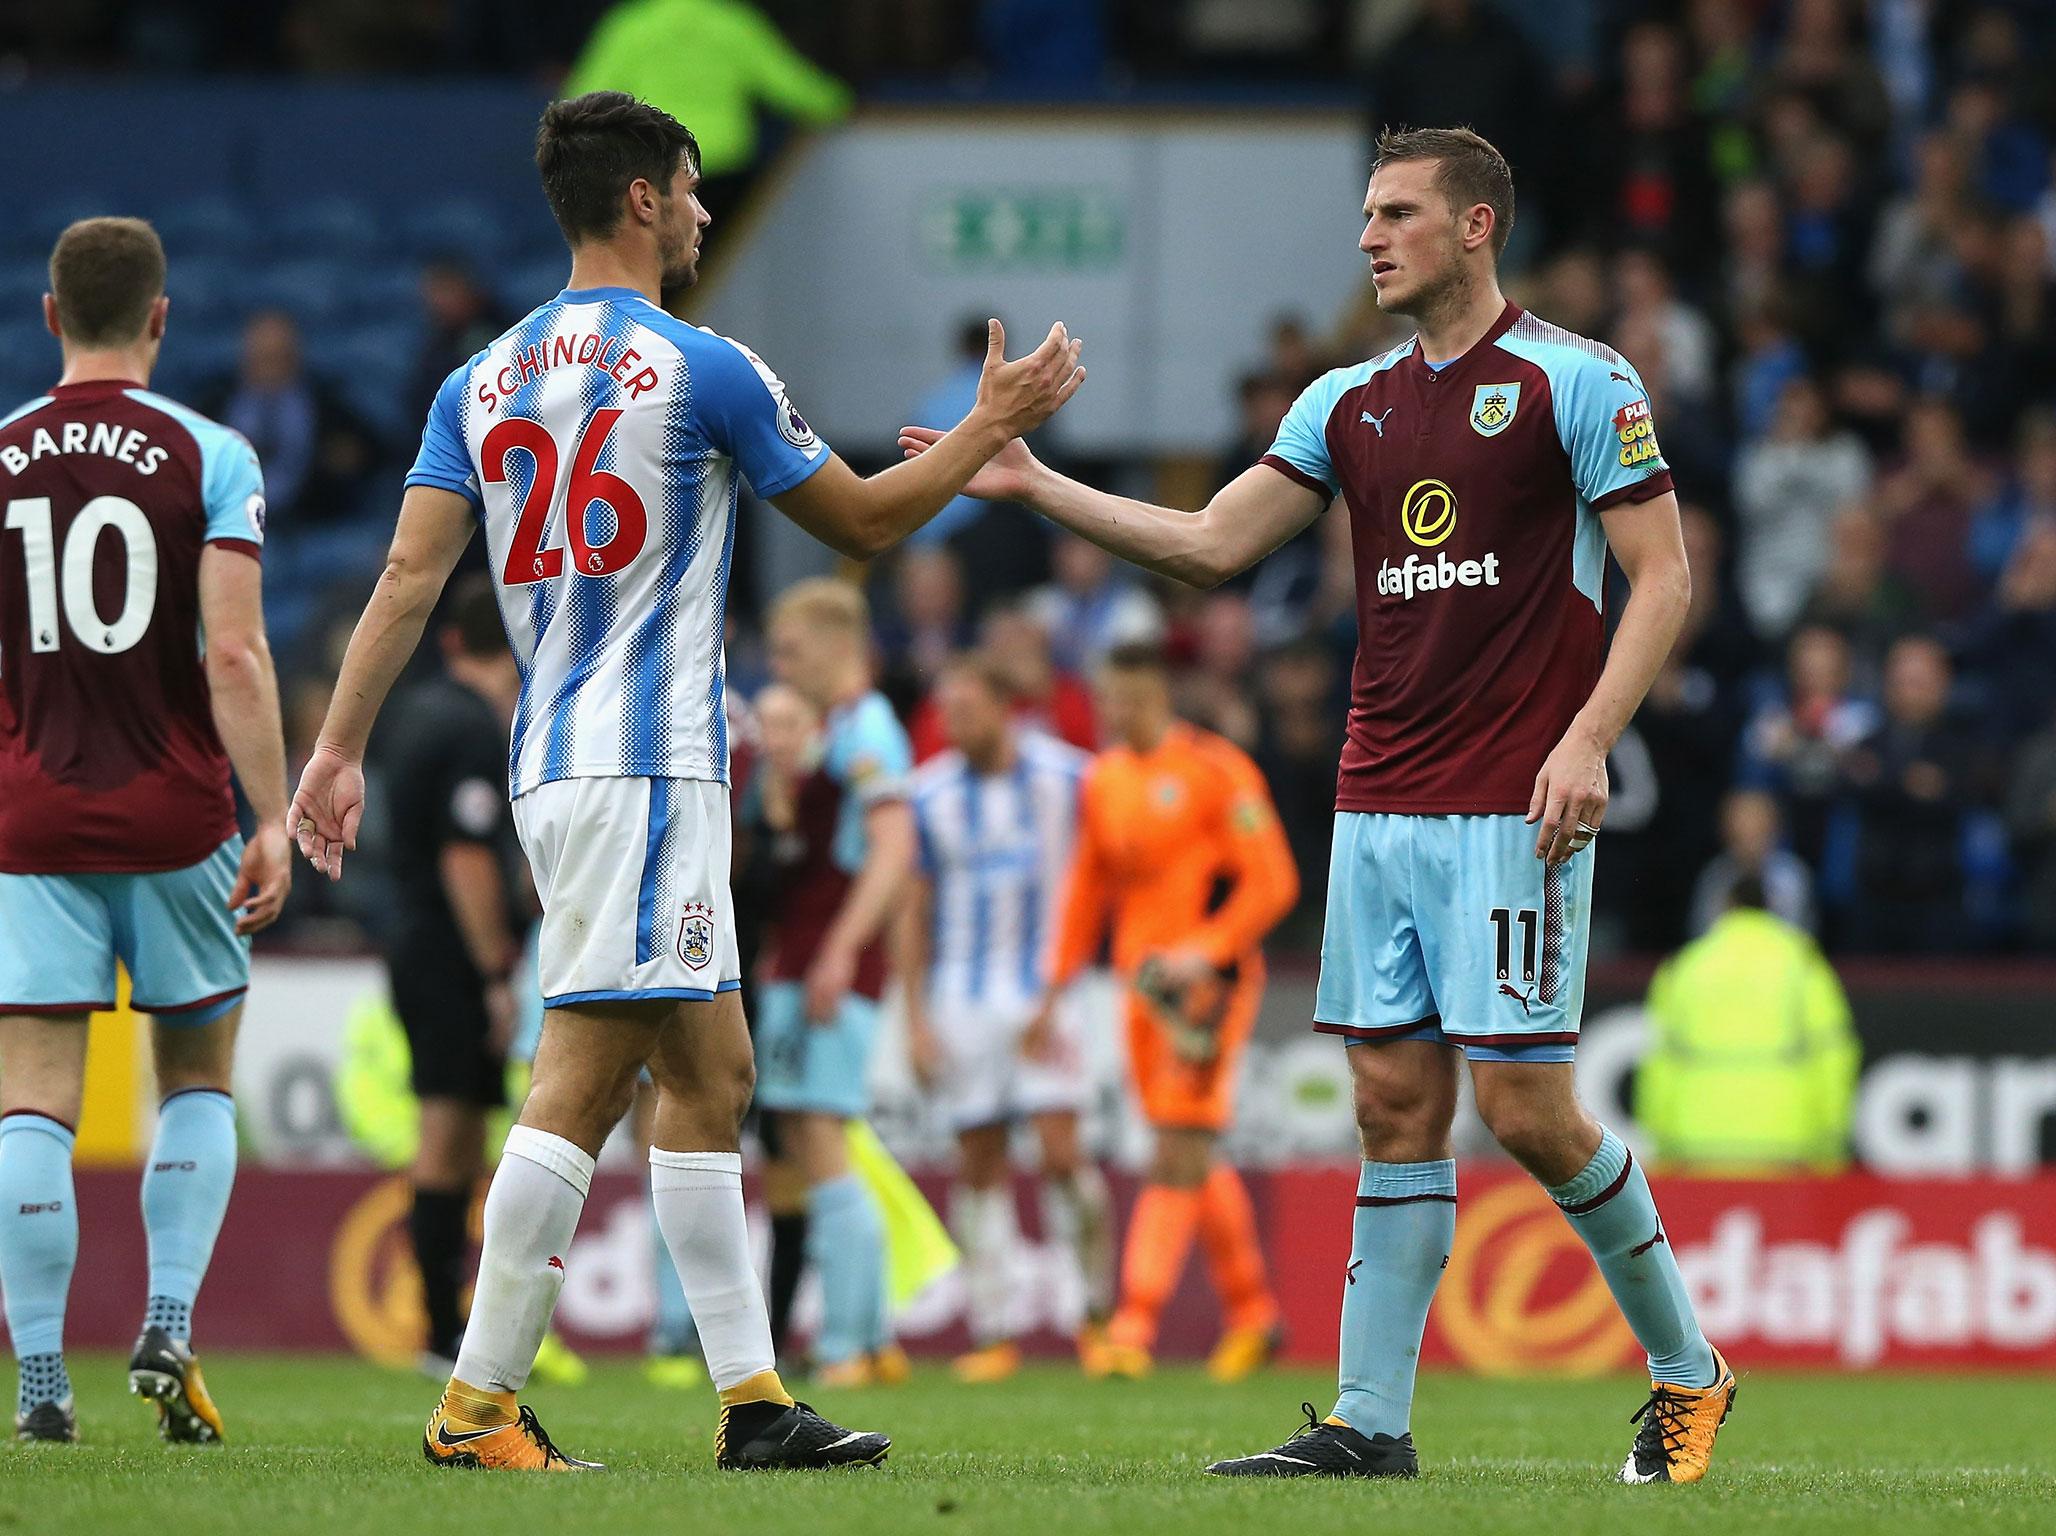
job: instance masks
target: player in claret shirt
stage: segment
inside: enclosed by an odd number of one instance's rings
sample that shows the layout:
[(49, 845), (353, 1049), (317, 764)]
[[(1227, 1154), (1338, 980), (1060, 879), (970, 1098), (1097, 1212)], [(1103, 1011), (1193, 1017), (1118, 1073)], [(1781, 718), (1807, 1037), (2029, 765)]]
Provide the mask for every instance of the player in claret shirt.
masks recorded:
[[(117, 959), (130, 975), (134, 1007), (153, 1016), (154, 1069), (162, 1103), (141, 1189), (150, 1260), (148, 1309), (130, 1368), (131, 1390), (155, 1400), (164, 1439), (213, 1444), (225, 1433), (191, 1352), (192, 1308), (227, 1206), (237, 1157), (230, 1060), (249, 974), (249, 936), (275, 921), (290, 883), (281, 716), (259, 599), (265, 499), (256, 455), (240, 435), (147, 389), (166, 328), (165, 257), (156, 233), (139, 219), (94, 218), (70, 226), (54, 247), (44, 313), (64, 352), (59, 385), (0, 420), (0, 1064), (0, 1283), (21, 1377), (16, 1436), (27, 1441), (77, 1438), (61, 1332), (79, 1237), (70, 1158), (82, 1100), (89, 1014), (115, 1006)], [(247, 846), (238, 833), (231, 765), (258, 821)]]
[[(1273, 449), (1195, 515), (1106, 495), (1052, 474), (1015, 442), (972, 480), (970, 494), (1019, 500), (1116, 553), (1175, 578), (1209, 587), (1279, 547), (1341, 495), (1352, 523), (1360, 635), (1339, 788), (1316, 1028), (1347, 1040), (1364, 1157), (1343, 1310), (1340, 1401), (1276, 1450), (1212, 1466), (1225, 1475), (1414, 1475), (1410, 1419), (1415, 1359), (1453, 1229), (1456, 1193), (1449, 1141), (1460, 1051), (1468, 1060), (1479, 1111), (1502, 1145), (1545, 1185), (1589, 1247), (1648, 1356), (1653, 1386), (1622, 1479), (1697, 1481), (1734, 1395), (1734, 1375), (1702, 1336), (1641, 1169), (1576, 1100), (1570, 1067), (1580, 1019), (1594, 852), (1607, 801), (1606, 755), (1648, 690), (1684, 619), (1690, 587), (1675, 498), (1639, 377), (1617, 352), (1525, 313), (1502, 297), (1495, 270), (1515, 213), (1511, 173), (1497, 149), (1469, 130), (1426, 129), (1381, 136), (1360, 238), (1382, 308), (1414, 319), (1419, 334), (1384, 355), (1319, 378), (1288, 413)], [(1631, 585), (1610, 650), (1604, 637), (1604, 574), (1609, 547)], [(925, 452), (935, 434), (908, 428), (903, 449)]]

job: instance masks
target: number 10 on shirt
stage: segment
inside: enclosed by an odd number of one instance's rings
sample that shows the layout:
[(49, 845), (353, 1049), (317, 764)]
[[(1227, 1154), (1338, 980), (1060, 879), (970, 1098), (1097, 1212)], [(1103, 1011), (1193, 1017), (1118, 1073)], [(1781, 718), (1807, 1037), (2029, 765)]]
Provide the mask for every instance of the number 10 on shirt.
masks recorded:
[[(596, 577), (615, 575), (636, 559), (647, 539), (647, 514), (641, 497), (620, 476), (595, 466), (623, 411), (616, 407), (596, 411), (583, 429), (574, 450), (566, 496), (566, 532), (575, 574)], [(511, 416), (495, 425), (481, 444), (482, 469), (487, 483), (498, 484), (509, 481), (508, 458), (517, 451), (529, 454), (534, 469), (503, 570), (503, 584), (513, 587), (557, 578), (564, 572), (565, 550), (562, 546), (543, 547), (549, 509), (553, 502), (561, 456), (556, 442), (540, 421)], [(609, 507), (616, 521), (612, 538), (597, 545), (587, 542), (587, 514), (595, 501)]]

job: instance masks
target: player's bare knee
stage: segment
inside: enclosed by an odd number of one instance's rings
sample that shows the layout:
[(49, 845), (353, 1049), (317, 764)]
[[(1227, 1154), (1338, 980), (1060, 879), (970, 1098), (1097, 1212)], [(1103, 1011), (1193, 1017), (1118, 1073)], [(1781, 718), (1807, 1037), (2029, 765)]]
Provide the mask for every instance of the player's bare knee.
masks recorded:
[(1354, 1084), (1354, 1111), (1361, 1149), (1366, 1160), (1382, 1162), (1434, 1161), (1448, 1156), (1454, 1101), (1426, 1084), (1358, 1075)]
[(170, 1024), (160, 1021), (153, 1027), (153, 1064), (160, 1098), (192, 1090), (231, 1092), (235, 1041), (240, 1008), (223, 1017), (200, 1026)]
[(959, 1137), (960, 1179), (967, 1187), (979, 1190), (998, 1188), (1004, 1183), (1008, 1171), (1006, 1126), (991, 1126), (965, 1132)]
[(742, 1119), (750, 1110), (750, 1100), (757, 1097), (757, 1061), (751, 1057), (744, 1057), (729, 1064), (718, 1093), (724, 1129), (732, 1129), (736, 1135), (742, 1135)]

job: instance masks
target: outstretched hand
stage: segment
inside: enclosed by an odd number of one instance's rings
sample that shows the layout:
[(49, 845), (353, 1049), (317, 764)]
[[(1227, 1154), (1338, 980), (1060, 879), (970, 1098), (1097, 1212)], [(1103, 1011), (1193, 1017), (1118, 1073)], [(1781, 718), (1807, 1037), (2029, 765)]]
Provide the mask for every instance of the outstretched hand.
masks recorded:
[(996, 318), (988, 320), (988, 348), (972, 415), (988, 418), (1013, 439), (1036, 430), (1078, 390), (1086, 375), (1079, 362), (1084, 340), (1071, 338), (1062, 322), (1054, 323), (1041, 345), (1026, 357), (1010, 362), (1004, 357), (1005, 335), (1002, 323)]
[[(1024, 501), (1028, 499), (1029, 485), (1042, 466), (1019, 437), (1011, 440), (973, 476), (962, 493), (976, 498), (1005, 501)], [(942, 440), (946, 433), (931, 428), (908, 426), (901, 429), (898, 442), (905, 459), (915, 458)]]

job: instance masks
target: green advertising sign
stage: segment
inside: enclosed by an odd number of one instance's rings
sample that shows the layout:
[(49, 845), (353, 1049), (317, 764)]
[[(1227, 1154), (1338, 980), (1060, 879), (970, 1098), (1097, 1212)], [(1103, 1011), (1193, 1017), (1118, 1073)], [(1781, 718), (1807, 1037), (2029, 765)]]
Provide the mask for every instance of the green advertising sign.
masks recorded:
[(1117, 265), (1123, 255), (1125, 228), (1121, 206), (1112, 191), (1096, 188), (999, 189), (981, 188), (936, 194), (928, 200), (921, 217), (921, 245), (933, 268), (970, 273), (1017, 271), (1101, 271)]

